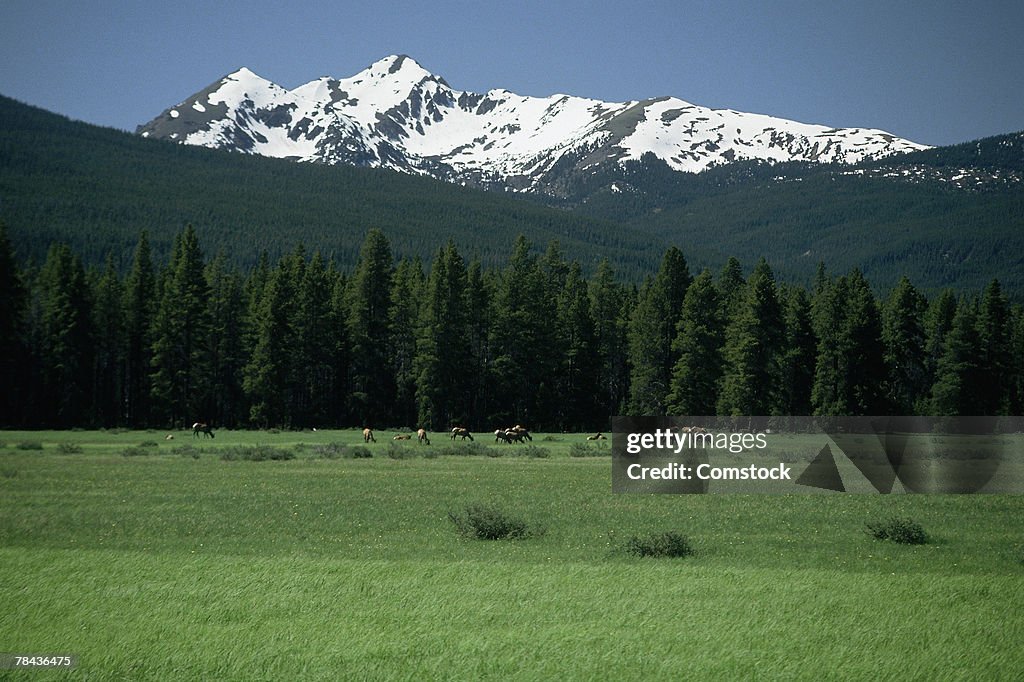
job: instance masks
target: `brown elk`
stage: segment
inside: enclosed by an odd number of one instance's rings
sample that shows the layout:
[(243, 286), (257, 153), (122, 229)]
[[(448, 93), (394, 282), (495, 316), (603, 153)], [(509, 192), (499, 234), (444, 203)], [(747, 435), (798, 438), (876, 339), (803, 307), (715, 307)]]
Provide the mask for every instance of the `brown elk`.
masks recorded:
[(469, 440), (473, 441), (473, 438), (469, 430), (463, 427), (454, 427), (451, 432), (451, 439), (454, 440), (458, 436), (462, 438), (462, 441), (469, 437)]
[(424, 428), (419, 428), (417, 432), (417, 436), (418, 442), (422, 444), (424, 443), (430, 446), (430, 442), (428, 437), (427, 432)]
[(364, 443), (376, 442), (372, 430), (369, 428), (364, 428), (362, 434), (363, 432)]
[(596, 435), (588, 436), (586, 440), (590, 441), (606, 440), (606, 437), (601, 433), (597, 433)]
[(397, 434), (393, 436), (393, 440), (397, 441), (404, 440), (411, 440), (411, 434)]

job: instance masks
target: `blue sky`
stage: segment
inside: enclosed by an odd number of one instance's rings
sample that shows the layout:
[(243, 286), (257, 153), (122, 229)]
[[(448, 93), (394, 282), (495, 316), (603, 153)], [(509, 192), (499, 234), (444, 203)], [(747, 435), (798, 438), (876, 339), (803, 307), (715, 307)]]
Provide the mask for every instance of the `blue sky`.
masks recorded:
[(963, 2), (905, 0), (836, 2), (782, 0), (759, 2), (716, 1), (582, 2), (574, 0), (371, 2), (164, 2), (8, 0), (0, 5), (0, 93), (80, 120), (130, 130), (242, 65), (288, 89), (322, 76), (348, 77), (388, 54), (406, 53), (457, 89), (481, 92), (500, 87), (525, 95), (569, 94), (613, 101), (672, 95), (699, 105), (773, 115), (809, 123), (879, 128), (924, 144), (950, 144), (1024, 129), (1024, 2), (982, 0)]

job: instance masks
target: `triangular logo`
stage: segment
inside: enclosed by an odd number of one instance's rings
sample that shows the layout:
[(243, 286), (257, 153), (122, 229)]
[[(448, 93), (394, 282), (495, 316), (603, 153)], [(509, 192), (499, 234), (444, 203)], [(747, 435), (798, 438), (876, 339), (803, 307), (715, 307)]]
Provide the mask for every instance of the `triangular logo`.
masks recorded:
[(804, 471), (796, 480), (796, 484), (841, 492), (846, 492), (844, 485), (829, 446), (826, 444), (815, 459), (810, 463)]

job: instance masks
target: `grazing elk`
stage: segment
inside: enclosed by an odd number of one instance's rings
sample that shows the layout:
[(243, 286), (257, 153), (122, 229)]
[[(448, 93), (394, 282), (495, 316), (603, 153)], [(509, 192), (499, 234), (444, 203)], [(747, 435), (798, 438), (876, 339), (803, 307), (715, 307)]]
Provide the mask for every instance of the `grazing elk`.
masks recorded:
[(364, 428), (362, 434), (363, 432), (364, 443), (376, 442), (372, 430), (369, 428)]
[(463, 427), (454, 427), (451, 432), (451, 439), (454, 440), (457, 436), (462, 438), (463, 441), (467, 438), (472, 441), (474, 440), (469, 430)]
[(520, 442), (524, 438), (532, 442), (532, 437), (529, 433), (526, 428), (518, 424), (508, 430), (518, 434)]
[(193, 423), (193, 432), (194, 438), (198, 438), (201, 432), (206, 436), (213, 438), (215, 437), (211, 427), (208, 423), (200, 422)]
[(427, 431), (423, 428), (419, 428), (417, 432), (417, 438), (419, 443), (429, 445), (431, 444), (427, 435)]

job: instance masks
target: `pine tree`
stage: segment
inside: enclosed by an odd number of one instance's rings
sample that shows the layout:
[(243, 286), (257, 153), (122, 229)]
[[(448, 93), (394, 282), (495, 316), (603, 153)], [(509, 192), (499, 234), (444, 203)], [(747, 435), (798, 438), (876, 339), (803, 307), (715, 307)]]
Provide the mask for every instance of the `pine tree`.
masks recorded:
[(250, 406), (249, 420), (255, 425), (261, 428), (290, 425), (290, 382), (292, 339), (288, 309), (294, 302), (292, 285), (288, 267), (283, 261), (272, 272), (264, 288), (259, 307), (252, 322), (255, 345), (244, 371), (243, 387)]
[(22, 411), (28, 398), (26, 387), (29, 383), (28, 362), (26, 345), (27, 329), (28, 292), (17, 266), (14, 251), (8, 236), (5, 224), (0, 220), (0, 376), (6, 377), (4, 390), (0, 390), (0, 427), (20, 424), (23, 417)]
[(309, 427), (331, 423), (336, 417), (333, 397), (336, 391), (336, 330), (338, 324), (332, 302), (332, 291), (336, 277), (318, 250), (305, 268), (297, 299), (297, 339), (300, 362), (296, 369), (303, 410), (295, 415), (296, 425)]
[(389, 314), (391, 359), (393, 364), (392, 371), (396, 383), (395, 410), (396, 423), (411, 427), (417, 423), (416, 378), (415, 362), (417, 339), (425, 281), (421, 262), (418, 257), (412, 260), (404, 258), (398, 264), (393, 279), (391, 298), (391, 309)]
[(360, 251), (360, 257), (349, 284), (347, 330), (350, 347), (350, 382), (352, 406), (356, 417), (363, 426), (383, 426), (391, 417), (395, 389), (388, 348), (390, 301), (393, 270), (393, 258), (388, 240), (379, 229), (369, 231)]
[(811, 304), (804, 289), (794, 287), (789, 289), (785, 298), (785, 314), (786, 336), (785, 351), (783, 359), (783, 380), (784, 412), (789, 415), (809, 415), (812, 411), (812, 403), (811, 399), (817, 358), (817, 339), (814, 333)]
[(943, 352), (938, 362), (935, 382), (931, 390), (933, 414), (940, 416), (965, 416), (983, 414), (980, 409), (983, 401), (979, 362), (981, 349), (977, 335), (977, 308), (975, 303), (965, 298), (960, 298), (952, 326), (947, 337)]
[(150, 375), (152, 363), (152, 330), (156, 305), (156, 277), (153, 266), (147, 231), (142, 231), (134, 253), (132, 265), (126, 280), (124, 296), (125, 351), (123, 417), (128, 425), (139, 427), (148, 423), (150, 415)]
[(204, 274), (204, 266), (198, 238), (190, 224), (176, 239), (169, 267), (162, 281), (160, 304), (155, 316), (152, 362), (152, 395), (161, 423), (184, 424), (193, 421), (209, 421), (213, 406), (209, 343), (210, 335), (209, 289)]
[(672, 246), (666, 252), (657, 276), (642, 289), (639, 301), (631, 319), (629, 332), (630, 386), (630, 411), (637, 415), (657, 415), (666, 413), (666, 404), (672, 372), (677, 358), (672, 346), (686, 291), (692, 280), (682, 253)]
[(605, 416), (612, 416), (624, 411), (629, 379), (627, 330), (629, 317), (622, 314), (626, 296), (624, 290), (615, 280), (615, 275), (609, 260), (603, 259), (599, 264), (589, 289), (592, 315), (594, 322), (594, 340), (597, 363), (599, 409)]
[(466, 425), (471, 419), (472, 363), (471, 334), (467, 292), (468, 275), (464, 262), (452, 240), (438, 252), (432, 264), (425, 291), (416, 350), (416, 401), (418, 408), (418, 424), (429, 430), (445, 430), (452, 425)]
[(573, 262), (570, 266), (558, 299), (558, 308), (556, 317), (559, 345), (564, 351), (558, 370), (555, 393), (559, 398), (555, 406), (556, 423), (563, 430), (578, 429), (583, 427), (602, 428), (607, 421), (607, 412), (602, 416), (597, 407), (597, 400), (599, 364), (596, 354), (595, 324), (591, 312), (588, 287), (577, 262)]
[(924, 383), (927, 388), (925, 396), (919, 403), (917, 411), (925, 414), (931, 410), (931, 401), (930, 388), (934, 383), (938, 362), (945, 349), (946, 337), (951, 329), (957, 306), (957, 298), (951, 289), (945, 289), (930, 302), (924, 315), (925, 347), (925, 379)]
[(214, 386), (212, 411), (208, 418), (223, 427), (234, 428), (247, 421), (249, 415), (242, 382), (247, 356), (245, 350), (247, 305), (241, 277), (237, 271), (229, 267), (225, 255), (221, 251), (206, 268), (206, 276), (210, 291), (209, 309), (211, 322), (209, 347), (211, 354), (210, 363)]
[(35, 362), (40, 366), (41, 384), (40, 391), (41, 423), (61, 428), (85, 425), (89, 411), (93, 360), (89, 289), (80, 259), (65, 244), (53, 244), (39, 274), (40, 324)]
[(668, 398), (668, 409), (671, 414), (694, 416), (715, 415), (718, 398), (718, 389), (723, 367), (722, 346), (725, 331), (718, 292), (709, 271), (705, 270), (693, 282), (686, 293), (673, 347), (678, 356), (671, 379), (671, 391)]
[(987, 415), (1006, 414), (1009, 406), (1010, 389), (1009, 382), (1011, 371), (1011, 325), (1009, 305), (1003, 293), (998, 279), (993, 279), (986, 288), (982, 296), (978, 312), (977, 329), (979, 352), (979, 397), (981, 401), (977, 407), (980, 414)]
[(889, 406), (899, 414), (913, 414), (917, 402), (929, 389), (926, 362), (925, 334), (923, 320), (926, 304), (924, 299), (904, 275), (893, 290), (884, 308), (883, 323), (884, 360), (886, 369), (885, 396)]
[(92, 296), (93, 360), (92, 393), (90, 400), (95, 422), (107, 428), (120, 424), (120, 402), (123, 391), (123, 370), (125, 353), (125, 318), (123, 306), (124, 289), (113, 263), (112, 257), (108, 255), (104, 272), (96, 276)]
[(724, 368), (717, 409), (719, 413), (729, 415), (767, 415), (779, 413), (782, 406), (782, 358), (784, 350), (785, 330), (782, 308), (779, 302), (773, 273), (763, 257), (755, 268), (748, 283), (746, 299), (727, 329), (725, 347), (723, 352)]
[(847, 410), (853, 415), (873, 415), (884, 414), (888, 411), (884, 395), (885, 367), (883, 352), (881, 317), (877, 302), (869, 285), (859, 270), (855, 268), (848, 278), (848, 296), (843, 331), (849, 340), (846, 346), (849, 350), (847, 361)]

